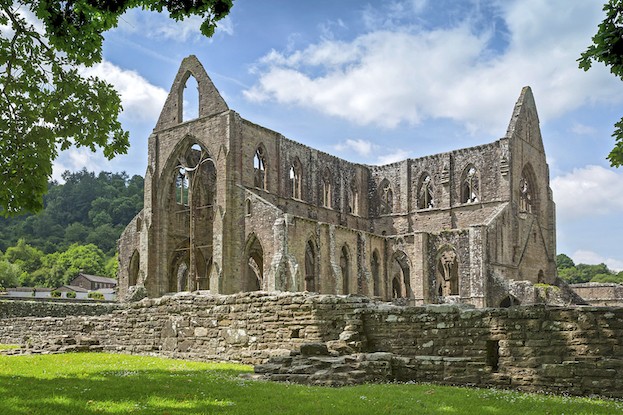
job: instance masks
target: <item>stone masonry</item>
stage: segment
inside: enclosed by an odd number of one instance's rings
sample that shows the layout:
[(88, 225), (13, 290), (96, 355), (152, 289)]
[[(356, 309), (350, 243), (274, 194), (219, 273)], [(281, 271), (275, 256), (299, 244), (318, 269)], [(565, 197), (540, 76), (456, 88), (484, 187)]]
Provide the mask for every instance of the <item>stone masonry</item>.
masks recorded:
[[(521, 91), (505, 136), (489, 144), (378, 166), (352, 163), (308, 147), (244, 119), (228, 107), (198, 60), (193, 55), (183, 60), (154, 131), (149, 138), (144, 207), (124, 231), (119, 243), (119, 293), (122, 298), (158, 297), (168, 293), (202, 290), (223, 294), (253, 291), (305, 291), (332, 294), (359, 294), (386, 299), (402, 298), (410, 304), (465, 303), (480, 307), (531, 303), (512, 288), (515, 282), (555, 284), (555, 217), (547, 165), (533, 94), (528, 86)], [(198, 117), (189, 121), (183, 118), (184, 89), (192, 76), (199, 88)]]
[[(0, 301), (0, 342), (28, 345), (33, 350), (46, 352), (39, 345), (48, 343), (52, 351), (73, 346), (122, 353), (148, 354), (187, 359), (236, 361), (258, 365), (255, 370), (270, 379), (316, 384), (339, 385), (375, 381), (423, 381), (450, 384), (488, 386), (584, 395), (588, 393), (623, 398), (623, 308), (537, 305), (503, 308), (475, 308), (465, 305), (400, 306), (372, 300), (366, 297), (289, 293), (250, 292), (232, 295), (180, 294), (98, 309), (99, 315), (93, 315), (93, 306), (56, 303), (52, 306), (34, 302)], [(25, 309), (30, 310), (31, 317), (22, 316)]]

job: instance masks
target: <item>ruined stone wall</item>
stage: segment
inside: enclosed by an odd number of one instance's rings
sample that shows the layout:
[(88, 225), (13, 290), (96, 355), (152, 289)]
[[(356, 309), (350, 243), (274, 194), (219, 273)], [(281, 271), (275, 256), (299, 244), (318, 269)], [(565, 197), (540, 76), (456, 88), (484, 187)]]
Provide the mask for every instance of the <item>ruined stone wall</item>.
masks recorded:
[[(477, 309), (448, 305), (409, 307), (374, 302), (364, 297), (319, 295), (300, 293), (269, 293), (255, 292), (227, 296), (207, 295), (180, 295), (151, 299), (128, 305), (99, 305), (109, 308), (110, 315), (101, 309), (88, 316), (97, 306), (38, 303), (0, 300), (0, 343), (37, 343), (54, 335), (87, 336), (96, 338), (104, 350), (128, 353), (152, 353), (171, 357), (204, 360), (228, 360), (255, 364), (266, 362), (272, 356), (283, 356), (307, 343), (324, 343), (336, 355), (345, 356), (352, 362), (363, 359), (358, 353), (376, 354), (365, 359), (384, 359), (385, 370), (380, 380), (420, 381), (502, 387), (576, 394), (598, 394), (623, 397), (623, 380), (619, 375), (623, 367), (623, 308), (589, 307), (548, 307), (540, 305), (502, 309)], [(289, 368), (291, 375), (312, 375), (295, 371), (301, 368)], [(35, 317), (22, 317), (31, 313)], [(272, 370), (282, 370), (276, 365)]]
[(623, 285), (614, 283), (590, 283), (573, 284), (569, 286), (585, 301), (589, 304), (595, 306), (623, 306)]

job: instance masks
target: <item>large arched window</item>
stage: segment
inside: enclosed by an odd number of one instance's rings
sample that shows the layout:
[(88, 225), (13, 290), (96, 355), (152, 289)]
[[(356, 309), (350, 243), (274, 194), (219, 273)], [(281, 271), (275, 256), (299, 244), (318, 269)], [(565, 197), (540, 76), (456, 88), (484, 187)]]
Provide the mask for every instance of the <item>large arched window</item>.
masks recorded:
[(322, 201), (322, 206), (328, 208), (332, 208), (332, 181), (331, 174), (329, 169), (325, 169), (323, 174), (322, 181), (322, 189), (321, 187), (322, 195), (321, 193)]
[(347, 246), (345, 244), (341, 250), (340, 261), (340, 265), (342, 276), (342, 284), (343, 282), (342, 293), (345, 294), (349, 294), (350, 272), (350, 254)]
[(302, 200), (302, 166), (298, 158), (295, 158), (290, 167), (289, 173), (289, 177), (291, 190), (291, 196), (295, 199)]
[(480, 201), (480, 185), (478, 172), (473, 165), (469, 165), (464, 171), (462, 175), (461, 186), (461, 203), (476, 203)]
[(537, 195), (535, 183), (535, 176), (533, 171), (531, 165), (527, 164), (523, 168), (519, 183), (519, 210), (522, 212), (526, 212), (531, 213), (536, 212), (537, 200), (536, 195)]
[(433, 185), (431, 176), (427, 173), (423, 173), (420, 179), (418, 189), (418, 209), (426, 209), (433, 208), (435, 204), (433, 194)]
[(186, 75), (186, 80), (182, 84), (179, 96), (181, 97), (180, 114), (181, 117), (180, 122), (188, 121), (199, 117), (199, 87), (196, 79), (189, 71)]
[(305, 291), (313, 292), (317, 290), (316, 283), (316, 250), (314, 244), (312, 240), (308, 240), (306, 247), (305, 256)]
[(391, 214), (393, 211), (393, 204), (394, 200), (393, 193), (389, 180), (385, 179), (380, 182), (379, 188), (380, 214), (384, 215), (385, 214)]
[(255, 151), (254, 162), (254, 186), (258, 188), (266, 190), (267, 186), (266, 163), (266, 157), (264, 148), (261, 144)]

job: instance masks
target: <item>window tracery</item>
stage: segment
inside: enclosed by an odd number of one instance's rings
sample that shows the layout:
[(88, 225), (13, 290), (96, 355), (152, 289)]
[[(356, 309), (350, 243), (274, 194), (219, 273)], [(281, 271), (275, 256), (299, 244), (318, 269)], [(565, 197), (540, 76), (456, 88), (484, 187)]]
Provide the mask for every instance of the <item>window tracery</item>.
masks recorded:
[(254, 186), (261, 189), (266, 190), (266, 165), (265, 152), (263, 147), (259, 146), (256, 150), (254, 158)]
[(418, 209), (428, 209), (434, 207), (433, 188), (432, 180), (429, 174), (425, 173), (422, 176), (420, 187), (418, 194)]
[(480, 185), (479, 181), (478, 172), (474, 166), (468, 166), (464, 172), (462, 182), (461, 203), (476, 203), (480, 201)]

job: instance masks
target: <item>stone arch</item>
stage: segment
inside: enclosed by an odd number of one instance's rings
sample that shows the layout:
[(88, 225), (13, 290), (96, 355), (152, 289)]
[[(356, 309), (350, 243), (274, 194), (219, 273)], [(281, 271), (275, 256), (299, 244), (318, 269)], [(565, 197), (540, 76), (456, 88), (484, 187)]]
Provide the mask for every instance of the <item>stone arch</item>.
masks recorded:
[(131, 257), (130, 262), (128, 268), (128, 276), (129, 274), (128, 286), (133, 286), (137, 285), (138, 281), (140, 264), (140, 256), (139, 251), (135, 249)]
[(461, 176), (461, 203), (465, 204), (470, 203), (477, 203), (481, 201), (480, 184), (480, 176), (478, 171), (473, 164), (468, 164), (464, 170)]
[(436, 256), (436, 294), (440, 297), (459, 295), (458, 259), (455, 249), (451, 245), (446, 245), (439, 249)]
[(193, 74), (188, 70), (184, 75), (180, 84), (178, 92), (178, 101), (180, 118), (180, 122), (190, 121), (199, 117), (199, 83)]
[(262, 246), (256, 235), (252, 232), (247, 239), (247, 242), (245, 246), (245, 279), (243, 289), (245, 291), (256, 291), (261, 290), (263, 286), (264, 270), (264, 255)]
[(290, 166), (289, 173), (290, 193), (291, 197), (295, 199), (302, 200), (302, 195), (303, 191), (302, 186), (303, 185), (302, 180), (302, 165), (298, 157), (295, 157)]
[(520, 300), (519, 300), (514, 296), (510, 294), (509, 294), (500, 301), (499, 307), (502, 308), (508, 308), (512, 306), (517, 306), (521, 304)]
[(309, 239), (306, 244), (305, 253), (305, 291), (314, 292), (318, 291), (318, 279), (318, 250), (316, 245), (313, 239)]
[(523, 167), (519, 183), (519, 212), (536, 213), (538, 210), (538, 191), (536, 181), (536, 176), (530, 163), (525, 163), (527, 164)]
[(342, 275), (342, 294), (349, 294), (350, 290), (349, 288), (351, 279), (351, 267), (352, 269), (350, 251), (345, 243), (341, 248), (340, 259), (340, 267)]
[(252, 203), (250, 199), (248, 197), (245, 201), (245, 214), (246, 216), (250, 216), (252, 213)]
[(388, 179), (383, 179), (380, 183), (378, 188), (379, 212), (382, 215), (389, 214), (393, 213), (394, 207), (394, 200), (393, 191), (390, 183)]
[(418, 209), (429, 209), (435, 206), (434, 194), (434, 190), (432, 177), (428, 172), (422, 173), (418, 182), (418, 201), (417, 203)]
[(321, 206), (331, 209), (332, 207), (332, 192), (333, 182), (331, 173), (328, 168), (324, 168), (321, 180)]
[(373, 285), (373, 296), (377, 296), (381, 295), (380, 289), (381, 285), (380, 272), (380, 263), (378, 251), (379, 250), (375, 249), (372, 254), (371, 265), (371, 269)]
[(354, 215), (359, 215), (359, 188), (354, 178), (350, 183), (348, 191), (347, 208), (347, 213)]
[(396, 251), (392, 257), (390, 271), (391, 272), (390, 276), (391, 282), (392, 298), (406, 298), (411, 297), (410, 276), (410, 268), (407, 256), (403, 251)]
[(263, 144), (260, 143), (255, 150), (253, 161), (254, 175), (254, 187), (262, 189), (267, 191), (267, 182), (268, 178), (267, 169), (266, 158), (267, 160), (266, 150)]
[(168, 292), (191, 291), (188, 285), (189, 281), (188, 271), (189, 269), (189, 257), (187, 249), (180, 247), (174, 251), (174, 253), (170, 262), (169, 271), (168, 288)]
[(544, 283), (545, 281), (545, 277), (544, 273), (542, 269), (541, 268), (538, 272), (537, 277), (537, 282), (540, 283)]

